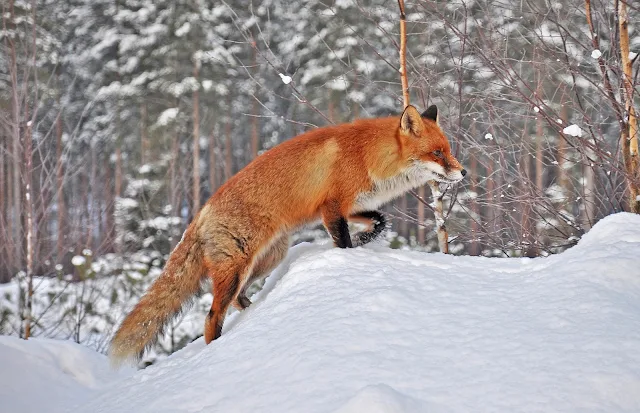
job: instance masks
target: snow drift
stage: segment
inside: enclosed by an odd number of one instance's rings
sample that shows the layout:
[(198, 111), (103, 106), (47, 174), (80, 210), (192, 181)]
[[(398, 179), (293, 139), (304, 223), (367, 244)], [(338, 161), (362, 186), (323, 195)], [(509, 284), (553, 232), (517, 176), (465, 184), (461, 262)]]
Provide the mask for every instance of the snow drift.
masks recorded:
[(117, 373), (110, 369), (105, 356), (73, 342), (44, 339), (32, 339), (25, 341), (16, 337), (0, 336), (0, 413), (19, 413), (49, 411), (54, 411), (59, 407), (76, 403), (90, 396), (97, 388), (117, 378), (132, 373), (127, 370)]
[(640, 216), (619, 213), (601, 220), (575, 247), (559, 255), (535, 259), (505, 259), (452, 256), (393, 250), (377, 246), (347, 250), (305, 244), (292, 248), (286, 261), (274, 272), (249, 309), (228, 318), (221, 338), (205, 348), (202, 338), (156, 364), (106, 386), (68, 411), (91, 412), (319, 412), (325, 413), (504, 412), (639, 412), (640, 404)]

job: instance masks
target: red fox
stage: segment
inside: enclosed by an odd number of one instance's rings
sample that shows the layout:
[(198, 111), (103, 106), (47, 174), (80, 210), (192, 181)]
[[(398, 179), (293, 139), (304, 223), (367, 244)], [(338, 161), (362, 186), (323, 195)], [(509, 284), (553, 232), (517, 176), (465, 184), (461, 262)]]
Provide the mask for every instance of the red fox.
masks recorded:
[[(414, 106), (408, 106), (400, 117), (376, 118), (312, 130), (285, 142), (259, 156), (225, 183), (205, 204), (187, 228), (182, 239), (171, 254), (163, 272), (124, 320), (110, 344), (109, 356), (116, 365), (126, 360), (138, 360), (146, 349), (153, 344), (168, 322), (182, 310), (184, 305), (198, 293), (205, 276), (212, 280), (213, 302), (205, 321), (204, 334), (206, 344), (220, 337), (224, 319), (230, 304), (241, 310), (252, 304), (246, 295), (248, 287), (276, 267), (286, 255), (289, 245), (289, 234), (304, 225), (321, 220), (338, 248), (348, 248), (365, 244), (377, 236), (385, 227), (384, 217), (375, 209), (409, 190), (425, 184), (429, 180), (451, 183), (462, 180), (466, 172), (451, 152), (449, 143), (437, 123), (438, 109), (432, 105), (421, 115)], [(348, 220), (368, 223), (374, 227), (350, 237), (348, 227)]]

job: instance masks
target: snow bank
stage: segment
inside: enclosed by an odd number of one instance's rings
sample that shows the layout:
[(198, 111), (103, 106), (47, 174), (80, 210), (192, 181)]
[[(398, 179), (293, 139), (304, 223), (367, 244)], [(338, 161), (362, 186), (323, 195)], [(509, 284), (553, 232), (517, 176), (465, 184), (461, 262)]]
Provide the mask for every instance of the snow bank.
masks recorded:
[(388, 249), (378, 246), (348, 250), (305, 244), (292, 248), (286, 261), (276, 270), (248, 310), (228, 316), (222, 337), (207, 347), (200, 338), (173, 355), (141, 371), (124, 373), (116, 380), (103, 357), (72, 343), (38, 339), (25, 342), (11, 337), (0, 337), (0, 412), (60, 411), (83, 412), (294, 412), (315, 413), (520, 412), (639, 412), (640, 408), (640, 271), (637, 252), (640, 248), (640, 216), (619, 214), (602, 219), (575, 247), (559, 255), (536, 259), (506, 259), (450, 256)]
[(0, 336), (0, 411), (8, 413), (51, 412), (81, 401), (87, 397), (101, 385), (119, 376), (127, 375), (127, 371), (117, 374), (110, 368), (106, 357), (76, 343), (46, 339), (31, 339), (27, 341), (8, 336)]
[(248, 311), (228, 317), (222, 337), (205, 348), (201, 339), (170, 357), (127, 378), (81, 406), (78, 411), (105, 412), (325, 412), (329, 413), (388, 412), (640, 412), (640, 269), (637, 252), (640, 248), (640, 216), (620, 214), (603, 219), (573, 248), (562, 254), (538, 259), (499, 259), (451, 256), (392, 250), (374, 246), (365, 249), (345, 250), (303, 244), (291, 250), (288, 260), (274, 273)]

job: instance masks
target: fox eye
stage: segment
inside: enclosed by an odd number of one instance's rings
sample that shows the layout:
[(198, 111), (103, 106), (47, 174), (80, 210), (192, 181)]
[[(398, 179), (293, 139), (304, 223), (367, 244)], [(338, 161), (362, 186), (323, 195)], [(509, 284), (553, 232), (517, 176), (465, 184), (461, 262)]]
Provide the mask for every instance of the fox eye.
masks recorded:
[(437, 150), (433, 152), (433, 155), (440, 159), (441, 159), (445, 156), (443, 156), (443, 152), (441, 150)]

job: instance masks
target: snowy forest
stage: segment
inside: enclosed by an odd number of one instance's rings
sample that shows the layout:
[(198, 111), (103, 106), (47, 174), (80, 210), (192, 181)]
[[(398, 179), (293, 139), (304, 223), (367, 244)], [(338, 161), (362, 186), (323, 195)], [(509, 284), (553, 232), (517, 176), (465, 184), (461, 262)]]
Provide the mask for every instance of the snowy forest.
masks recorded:
[[(268, 0), (255, 2), (224, 0), (3, 0), (0, 34), (0, 282), (7, 283), (0, 298), (0, 334), (62, 336), (104, 350), (105, 336), (96, 333), (111, 331), (123, 308), (136, 300), (160, 270), (192, 217), (221, 184), (262, 152), (311, 128), (401, 113), (403, 106), (399, 70), (399, 13), (397, 0)], [(411, 100), (420, 109), (437, 104), (442, 127), (469, 175), (461, 183), (441, 187), (451, 254), (497, 257), (535, 257), (561, 252), (574, 245), (601, 218), (619, 211), (640, 212), (636, 109), (639, 105), (640, 6), (629, 0), (419, 0), (406, 2), (407, 70)], [(427, 185), (393, 202), (384, 209), (391, 223), (385, 242), (392, 247), (438, 251), (431, 191)], [(189, 333), (172, 333), (160, 351), (171, 352), (193, 338)], [(327, 238), (321, 227), (296, 234), (296, 242)]]

